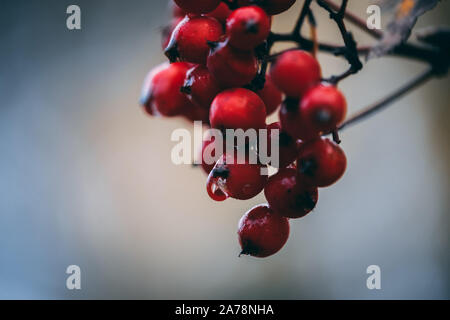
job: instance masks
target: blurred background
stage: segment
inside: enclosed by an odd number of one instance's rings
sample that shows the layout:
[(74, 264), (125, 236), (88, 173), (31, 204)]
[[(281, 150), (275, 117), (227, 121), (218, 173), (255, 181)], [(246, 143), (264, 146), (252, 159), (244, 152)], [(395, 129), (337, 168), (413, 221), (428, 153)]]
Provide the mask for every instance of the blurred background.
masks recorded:
[[(266, 259), (238, 257), (239, 249), (236, 232), (239, 218), (254, 205), (264, 202), (263, 194), (249, 201), (228, 200), (222, 203), (212, 202), (205, 192), (205, 176), (201, 169), (171, 164), (170, 152), (175, 143), (169, 139), (173, 130), (182, 127), (192, 130), (192, 125), (181, 119), (150, 118), (143, 113), (138, 104), (142, 80), (150, 68), (166, 60), (161, 51), (160, 30), (170, 19), (166, 0), (96, 1), (2, 0), (0, 9), (0, 299), (87, 299), (110, 298), (171, 299), (446, 299), (450, 298), (449, 258), (450, 186), (450, 105), (449, 78), (434, 80), (395, 103), (392, 107), (370, 119), (344, 131), (341, 136), (348, 159), (348, 169), (343, 179), (333, 186), (320, 191), (320, 200), (315, 211), (303, 219), (292, 221), (290, 240), (279, 253)], [(342, 82), (341, 87), (347, 96), (351, 113), (382, 97), (424, 70), (424, 64), (393, 58), (370, 60), (360, 73)], [(417, 28), (448, 23), (450, 15), (450, 2), (442, 1), (438, 8), (419, 19)], [(336, 27), (315, 4), (321, 41), (340, 42)], [(69, 31), (66, 27), (66, 8), (72, 4), (80, 5), (82, 15), (82, 31)], [(288, 31), (294, 23), (303, 1), (298, 1), (294, 8), (274, 19), (274, 29)], [(319, 57), (325, 76), (345, 71), (346, 62), (322, 53)], [(66, 267), (72, 264), (81, 266), (81, 290), (66, 290)], [(381, 290), (368, 290), (366, 268), (373, 264), (381, 266)], [(350, 9), (364, 18), (370, 1), (350, 1)], [(360, 44), (372, 43), (363, 33), (354, 31)]]

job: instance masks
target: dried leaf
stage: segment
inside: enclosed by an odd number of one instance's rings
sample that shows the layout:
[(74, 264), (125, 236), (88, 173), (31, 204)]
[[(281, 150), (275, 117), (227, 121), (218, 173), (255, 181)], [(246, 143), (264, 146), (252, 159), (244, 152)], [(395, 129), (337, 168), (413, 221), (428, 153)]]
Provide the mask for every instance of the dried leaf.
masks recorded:
[(380, 57), (388, 53), (396, 47), (408, 39), (415, 24), (418, 18), (426, 12), (434, 8), (440, 0), (384, 0), (381, 4), (384, 10), (392, 9), (396, 10), (392, 19), (388, 25), (381, 39), (371, 50), (368, 56), (368, 59), (376, 57)]

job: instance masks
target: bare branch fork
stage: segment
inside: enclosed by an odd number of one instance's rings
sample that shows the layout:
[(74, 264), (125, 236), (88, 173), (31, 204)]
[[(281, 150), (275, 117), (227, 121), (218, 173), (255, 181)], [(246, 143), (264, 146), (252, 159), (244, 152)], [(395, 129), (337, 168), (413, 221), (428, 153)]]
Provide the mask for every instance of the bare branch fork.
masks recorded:
[[(258, 56), (261, 61), (260, 71), (250, 86), (254, 89), (263, 89), (268, 62), (276, 58), (279, 54), (292, 49), (288, 49), (275, 54), (270, 54), (272, 46), (277, 42), (293, 42), (297, 44), (296, 48), (300, 48), (310, 51), (316, 47), (321, 51), (344, 57), (349, 62), (349, 68), (343, 73), (323, 80), (335, 85), (340, 81), (360, 71), (363, 67), (359, 55), (366, 55), (370, 52), (371, 46), (359, 47), (353, 37), (352, 33), (347, 30), (344, 19), (351, 23), (376, 39), (381, 39), (382, 33), (378, 30), (367, 29), (366, 22), (347, 10), (348, 0), (342, 0), (340, 6), (331, 0), (316, 0), (317, 4), (329, 13), (330, 19), (334, 20), (340, 31), (344, 46), (319, 42), (303, 37), (301, 33), (302, 27), (307, 17), (311, 24), (315, 26), (315, 20), (311, 8), (312, 0), (305, 0), (297, 21), (291, 33), (271, 33), (266, 43), (257, 50)], [(446, 74), (450, 63), (448, 55), (438, 48), (417, 46), (409, 43), (402, 43), (393, 50), (390, 55), (413, 59), (428, 63), (429, 68), (419, 76), (381, 100), (363, 109), (359, 112), (351, 116), (332, 133), (334, 141), (339, 142), (338, 130), (341, 130), (366, 118), (383, 109), (396, 100), (417, 87), (436, 76)], [(230, 6), (236, 1), (227, 1)]]

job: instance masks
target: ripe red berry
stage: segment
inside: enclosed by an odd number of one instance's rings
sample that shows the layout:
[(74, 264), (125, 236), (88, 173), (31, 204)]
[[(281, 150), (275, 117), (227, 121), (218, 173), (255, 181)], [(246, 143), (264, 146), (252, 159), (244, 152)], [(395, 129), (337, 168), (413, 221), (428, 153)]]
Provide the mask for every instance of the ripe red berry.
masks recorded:
[(225, 2), (221, 2), (219, 6), (213, 11), (207, 14), (207, 16), (212, 17), (216, 19), (221, 23), (224, 25), (225, 25), (227, 19), (232, 12), (232, 10), (230, 10), (228, 6)]
[(321, 72), (319, 63), (312, 55), (305, 51), (301, 50), (291, 50), (283, 53), (276, 59), (270, 70), (271, 77), (276, 86), (289, 97), (298, 98), (302, 97), (305, 92), (311, 87), (317, 84), (321, 78)]
[(216, 96), (221, 90), (220, 86), (215, 79), (210, 73), (206, 67), (201, 65), (197, 65), (191, 69), (187, 72), (186, 79), (182, 88), (182, 92), (185, 93), (192, 102), (204, 108), (209, 109), (212, 102)]
[(194, 103), (188, 100), (189, 103), (180, 114), (190, 121), (201, 121), (207, 124), (209, 124), (209, 108), (205, 108)]
[(310, 89), (303, 97), (299, 106), (299, 113), (302, 125), (306, 127), (308, 132), (308, 136), (320, 134), (322, 132), (329, 132), (335, 128), (340, 123), (344, 120), (347, 108), (346, 100), (344, 96), (335, 86), (323, 85), (321, 84)]
[(266, 75), (266, 78), (265, 83), (263, 89), (258, 91), (257, 94), (261, 97), (266, 107), (266, 112), (268, 117), (271, 114), (276, 111), (276, 110), (280, 105), (282, 101), (282, 94), (280, 90), (276, 87), (271, 79), (270, 75)]
[(258, 205), (246, 212), (239, 222), (238, 231), (239, 242), (242, 249), (241, 254), (244, 254), (262, 258), (272, 255), (279, 251), (284, 245), (288, 238), (290, 229), (288, 219), (280, 215), (275, 213), (266, 205)]
[(265, 12), (264, 10), (257, 6), (250, 6), (239, 8), (233, 11), (227, 20), (226, 27), (226, 33), (229, 39), (229, 42), (233, 47), (244, 50), (251, 50), (263, 42), (268, 36), (270, 31), (271, 23), (269, 16)]
[(283, 101), (279, 113), (279, 117), (282, 130), (295, 139), (299, 139), (301, 138), (308, 140), (316, 137), (318, 135), (308, 136), (309, 132), (305, 126), (303, 126), (301, 120), (298, 105), (299, 107), (299, 100), (294, 98), (288, 98)]
[(220, 4), (221, 0), (174, 0), (177, 5), (185, 11), (189, 13), (200, 14), (202, 14), (210, 12), (217, 8), (218, 5)]
[(310, 141), (301, 143), (297, 161), (297, 168), (300, 175), (300, 179), (304, 179), (305, 183), (312, 186), (325, 187), (331, 185), (341, 178), (345, 171), (346, 167), (346, 157), (343, 151), (336, 143), (324, 138), (318, 138)]
[(279, 170), (276, 174), (270, 177), (264, 190), (265, 196), (271, 208), (280, 215), (290, 218), (299, 218), (304, 216), (313, 210), (318, 200), (318, 192), (317, 187), (306, 186), (301, 180), (297, 174), (296, 169), (290, 168), (285, 168)]
[(184, 16), (182, 17), (175, 17), (171, 20), (170, 24), (165, 26), (162, 30), (161, 34), (162, 38), (161, 37), (162, 46), (163, 51), (168, 45), (172, 34), (177, 25), (183, 20)]
[(174, 2), (170, 1), (169, 4), (169, 8), (171, 9), (172, 15), (175, 18), (184, 18), (184, 17), (187, 13)]
[(260, 4), (260, 5), (267, 13), (271, 15), (275, 15), (283, 12), (289, 9), (295, 2), (295, 0), (262, 0)]
[(208, 42), (213, 42), (218, 41), (223, 32), (223, 27), (216, 19), (204, 16), (200, 16), (190, 17), (186, 16), (177, 26), (173, 32), (168, 45), (165, 50), (165, 54), (172, 63), (177, 60), (200, 64), (206, 64), (206, 59), (210, 49)]
[(164, 63), (152, 69), (147, 76), (144, 82), (141, 98), (141, 103), (149, 114), (160, 114), (166, 116), (173, 116), (182, 114), (192, 104), (185, 95), (180, 92), (180, 89), (184, 82), (185, 76), (191, 65), (183, 62), (170, 64)]
[(214, 76), (223, 87), (241, 87), (250, 83), (256, 75), (258, 71), (258, 63), (255, 54), (251, 51), (238, 51), (229, 46), (227, 42), (221, 42), (213, 45), (207, 59), (207, 66), (212, 75)]
[(234, 89), (229, 89), (222, 92), (216, 96), (212, 103), (210, 111), (210, 123), (213, 128), (221, 129), (241, 129), (245, 130), (253, 128), (254, 129), (261, 129), (265, 128), (266, 109), (263, 102), (259, 96), (252, 91), (242, 88), (238, 88)]
[(213, 200), (222, 201), (229, 197), (241, 200), (251, 199), (260, 193), (263, 189), (267, 180), (267, 176), (262, 174), (262, 171), (266, 166), (256, 163), (257, 164), (251, 164), (248, 156), (244, 157), (244, 163), (239, 163), (238, 151), (234, 151), (231, 155), (227, 153), (223, 154), (209, 174), (207, 182), (207, 192)]
[(293, 163), (296, 159), (297, 155), (297, 145), (296, 140), (291, 137), (285, 132), (281, 130), (281, 126), (279, 122), (275, 122), (267, 126), (268, 144), (267, 143), (268, 151), (267, 155), (272, 155), (272, 147), (271, 149), (272, 140), (275, 136), (273, 130), (275, 129), (279, 130), (278, 141), (278, 145), (279, 155), (278, 153), (279, 161), (279, 165), (275, 166), (272, 162), (271, 165), (275, 167), (282, 168), (286, 167)]
[(205, 173), (209, 174), (214, 167), (217, 161), (222, 156), (224, 152), (226, 147), (224, 142), (222, 138), (222, 146), (219, 145), (214, 136), (213, 136), (204, 140), (202, 144), (201, 155), (202, 164), (201, 162), (202, 169), (206, 172)]

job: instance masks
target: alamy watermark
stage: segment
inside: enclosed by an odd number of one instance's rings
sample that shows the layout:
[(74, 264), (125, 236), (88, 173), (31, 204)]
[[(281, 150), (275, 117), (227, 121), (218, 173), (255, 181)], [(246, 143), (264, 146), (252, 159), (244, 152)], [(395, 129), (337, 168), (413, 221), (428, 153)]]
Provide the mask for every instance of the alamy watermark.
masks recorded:
[[(279, 167), (279, 143), (280, 131), (277, 129), (249, 129), (244, 131), (243, 129), (230, 129), (220, 130), (211, 128), (204, 130), (203, 126), (201, 121), (195, 121), (193, 136), (189, 130), (182, 128), (177, 129), (172, 132), (171, 140), (178, 143), (172, 148), (171, 155), (172, 162), (177, 165), (186, 164), (194, 164), (199, 165), (203, 162), (210, 165), (216, 163), (223, 153), (231, 155), (229, 163), (235, 160), (237, 164), (245, 164), (243, 163), (269, 165), (275, 167)], [(199, 152), (202, 148), (203, 141), (213, 141), (209, 145), (205, 147), (202, 154)], [(267, 170), (263, 170), (262, 174), (267, 174)], [(196, 151), (193, 157), (192, 150)]]

